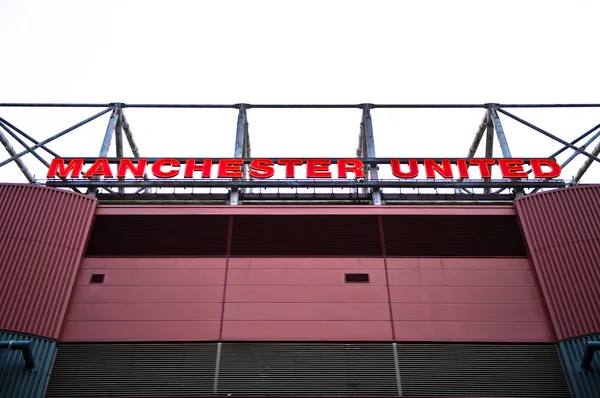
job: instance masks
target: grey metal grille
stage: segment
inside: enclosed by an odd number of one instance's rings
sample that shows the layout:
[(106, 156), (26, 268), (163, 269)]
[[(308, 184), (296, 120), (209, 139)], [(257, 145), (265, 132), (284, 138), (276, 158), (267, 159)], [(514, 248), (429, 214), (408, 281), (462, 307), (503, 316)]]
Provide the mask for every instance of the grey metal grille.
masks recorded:
[(156, 344), (103, 344), (68, 344), (60, 345), (46, 394), (47, 397), (58, 397), (75, 396), (80, 397), (103, 396), (191, 396), (212, 395), (215, 367), (216, 343)]
[(240, 342), (220, 343), (220, 355), (216, 343), (174, 343), (140, 344), (66, 344), (59, 347), (47, 392), (47, 397), (150, 396), (303, 396), (397, 396), (401, 389), (404, 396), (551, 397), (570, 397), (555, 345), (519, 344), (397, 344), (399, 387), (394, 358), (394, 345), (390, 343), (264, 343)]
[(397, 347), (403, 392), (405, 396), (434, 396), (438, 395), (449, 396), (538, 397), (569, 397), (570, 393), (560, 363), (556, 347), (552, 345), (514, 345), (466, 344), (399, 344)]
[(336, 396), (343, 395), (398, 396), (394, 364), (392, 344), (294, 343), (223, 343), (218, 384), (218, 395), (247, 396)]

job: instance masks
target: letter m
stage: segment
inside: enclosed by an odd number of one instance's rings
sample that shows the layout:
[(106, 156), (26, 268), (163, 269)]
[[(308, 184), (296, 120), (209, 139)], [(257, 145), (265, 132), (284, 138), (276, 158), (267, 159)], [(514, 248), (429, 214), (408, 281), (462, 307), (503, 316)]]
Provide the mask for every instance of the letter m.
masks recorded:
[(47, 173), (47, 178), (53, 178), (58, 176), (60, 178), (64, 178), (68, 177), (70, 172), (71, 178), (78, 178), (81, 174), (84, 162), (83, 163), (83, 159), (72, 159), (66, 167), (65, 164), (64, 159), (60, 158), (56, 158), (52, 160)]

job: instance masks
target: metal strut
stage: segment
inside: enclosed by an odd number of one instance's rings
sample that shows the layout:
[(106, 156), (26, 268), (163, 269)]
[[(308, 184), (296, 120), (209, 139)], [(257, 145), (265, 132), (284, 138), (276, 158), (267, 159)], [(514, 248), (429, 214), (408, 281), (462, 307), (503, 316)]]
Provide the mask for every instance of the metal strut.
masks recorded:
[[(234, 158), (240, 158), (249, 157), (250, 148), (248, 131), (247, 112), (247, 104), (239, 104), (238, 108), (239, 108), (238, 118), (236, 130), (236, 137), (234, 153)], [(230, 196), (229, 205), (239, 205), (240, 189), (234, 186), (230, 187)], [(243, 169), (243, 176), (242, 180), (247, 180), (247, 167), (244, 163)]]
[[(371, 104), (363, 104), (362, 107), (363, 110), (362, 117), (363, 149), (363, 154), (366, 153), (366, 157), (371, 158), (375, 158), (375, 148), (371, 114), (370, 112)], [(372, 204), (375, 205), (382, 205), (381, 192), (379, 186), (373, 186), (371, 190)], [(366, 165), (368, 173), (367, 178), (372, 181), (378, 181), (378, 166), (369, 164), (370, 165)]]
[[(119, 106), (114, 104), (113, 109), (105, 134), (99, 154), (98, 158), (105, 158), (108, 154), (113, 135), (119, 118)], [(96, 196), (97, 188), (92, 186), (88, 189), (87, 194), (90, 196)], [(94, 181), (98, 180), (98, 176), (95, 176), (91, 179)]]

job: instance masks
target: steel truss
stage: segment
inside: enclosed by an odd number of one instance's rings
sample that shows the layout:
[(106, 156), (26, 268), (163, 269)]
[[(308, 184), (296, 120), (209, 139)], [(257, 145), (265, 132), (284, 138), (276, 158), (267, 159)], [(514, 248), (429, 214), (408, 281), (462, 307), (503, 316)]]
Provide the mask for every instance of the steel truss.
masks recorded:
[[(281, 105), (257, 104), (207, 105), (189, 104), (135, 104), (113, 103), (106, 104), (2, 103), (0, 107), (0, 140), (10, 157), (0, 162), (0, 168), (14, 161), (28, 182), (69, 189), (97, 196), (99, 200), (116, 203), (227, 203), (234, 205), (241, 203), (359, 203), (378, 205), (387, 204), (432, 203), (448, 204), (457, 203), (511, 203), (515, 197), (536, 192), (546, 188), (556, 188), (578, 184), (593, 162), (600, 162), (600, 142), (589, 152), (585, 150), (600, 136), (600, 123), (570, 142), (538, 127), (513, 114), (512, 109), (527, 108), (600, 108), (600, 104), (396, 104)], [(125, 114), (125, 108), (182, 108), (186, 109), (211, 108), (226, 108), (238, 110), (233, 157), (244, 159), (242, 179), (217, 180), (205, 179), (166, 180), (152, 179), (145, 174), (143, 180), (113, 179), (57, 179), (35, 180), (22, 158), (29, 153), (48, 168), (49, 164), (41, 155), (41, 150), (54, 158), (62, 157), (45, 145), (108, 113), (110, 117), (97, 158), (108, 158), (110, 163), (117, 163), (124, 158), (123, 134), (136, 161), (141, 156)], [(389, 163), (391, 158), (376, 158), (371, 109), (446, 109), (479, 108), (485, 112), (464, 160), (473, 159), (485, 136), (485, 158), (494, 158), (493, 147), (495, 136), (498, 141), (503, 159), (513, 157), (500, 118), (501, 114), (562, 145), (560, 149), (547, 157), (552, 159), (568, 150), (573, 150), (571, 156), (561, 164), (563, 168), (581, 154), (586, 159), (572, 181), (530, 179), (514, 180), (500, 179), (392, 180), (380, 179), (378, 173), (379, 165)], [(249, 134), (248, 109), (360, 109), (362, 113), (356, 155), (364, 164), (365, 178), (358, 180), (331, 179), (255, 180), (248, 176), (248, 165), (252, 159)], [(103, 108), (92, 116), (42, 141), (37, 141), (2, 117), (1, 109), (11, 107), (40, 108)], [(15, 150), (5, 133), (24, 148), (20, 153)], [(115, 144), (115, 157), (108, 157), (113, 140)], [(436, 191), (450, 188), (453, 193)], [(87, 162), (93, 162), (96, 158), (83, 158)], [(159, 158), (144, 158), (151, 162)], [(584, 144), (579, 143), (587, 138)]]

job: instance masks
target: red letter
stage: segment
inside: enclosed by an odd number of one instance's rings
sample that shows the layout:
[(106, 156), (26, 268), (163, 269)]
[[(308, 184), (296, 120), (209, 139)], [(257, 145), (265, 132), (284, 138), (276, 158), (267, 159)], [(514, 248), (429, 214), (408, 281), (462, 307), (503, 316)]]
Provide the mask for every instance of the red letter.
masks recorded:
[(401, 165), (399, 159), (391, 159), (391, 167), (393, 175), (396, 177), (404, 179), (409, 179), (417, 177), (419, 172), (418, 167), (418, 162), (415, 160), (408, 160), (409, 169), (409, 173), (405, 173), (401, 171)]
[(458, 169), (460, 178), (469, 178), (468, 169), (467, 163), (466, 160), (460, 159), (459, 158), (456, 162)]
[(262, 178), (271, 178), (274, 174), (274, 162), (268, 159), (257, 159), (250, 162), (250, 169), (249, 173), (252, 177), (261, 179)]
[(130, 159), (122, 159), (119, 163), (117, 171), (117, 178), (126, 178), (126, 173), (129, 169), (135, 178), (143, 178), (144, 174), (145, 167), (147, 166), (147, 159), (139, 159), (136, 167)]
[(193, 178), (193, 171), (202, 171), (202, 178), (210, 178), (211, 176), (212, 163), (212, 159), (205, 159), (202, 164), (197, 164), (194, 159), (187, 159), (185, 167), (184, 178)]
[(285, 165), (286, 167), (286, 178), (295, 178), (295, 166), (298, 165), (302, 165), (303, 161), (300, 159), (281, 159), (277, 161), (279, 165)]
[[(174, 159), (160, 159), (152, 165), (152, 171), (153, 175), (159, 178), (171, 178), (177, 176), (179, 172), (180, 162)], [(169, 165), (175, 169), (165, 172), (160, 168), (164, 165)]]
[(53, 178), (57, 176), (61, 178), (67, 178), (70, 171), (72, 178), (79, 178), (83, 167), (83, 159), (74, 159), (70, 161), (65, 169), (64, 159), (60, 158), (56, 158), (52, 160), (47, 173), (47, 178)]
[(364, 168), (363, 170), (364, 165), (362, 161), (357, 159), (339, 159), (337, 163), (338, 165), (338, 178), (347, 178), (347, 172), (349, 171), (354, 173), (356, 178), (364, 178)]
[[(561, 172), (561, 166), (554, 161), (546, 159), (531, 159), (530, 162), (535, 178), (556, 178), (560, 176)], [(547, 166), (551, 168), (551, 170), (547, 172), (542, 171), (542, 166)]]
[(331, 178), (331, 172), (329, 172), (329, 166), (332, 162), (329, 160), (324, 160), (308, 159), (307, 162), (307, 178)]
[(492, 159), (474, 159), (470, 160), (470, 165), (475, 165), (479, 166), (480, 172), (482, 178), (491, 178), (491, 175), (489, 167), (495, 164), (495, 161)]
[(94, 163), (90, 168), (84, 175), (85, 178), (90, 178), (96, 175), (101, 175), (108, 179), (113, 177), (112, 171), (110, 169), (110, 165), (107, 159), (97, 159)]
[(526, 178), (529, 176), (523, 170), (524, 161), (520, 159), (498, 159), (499, 164), (503, 178)]
[(219, 163), (218, 174), (218, 178), (242, 178), (243, 176), (241, 169), (243, 165), (243, 159), (229, 159), (225, 160), (220, 160)]
[(432, 160), (424, 160), (424, 164), (427, 178), (435, 178), (435, 173), (433, 172), (437, 172), (444, 178), (452, 178), (453, 176), (450, 160), (441, 160), (441, 166)]

